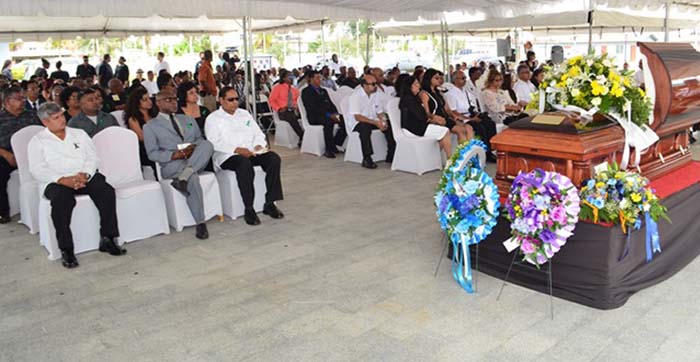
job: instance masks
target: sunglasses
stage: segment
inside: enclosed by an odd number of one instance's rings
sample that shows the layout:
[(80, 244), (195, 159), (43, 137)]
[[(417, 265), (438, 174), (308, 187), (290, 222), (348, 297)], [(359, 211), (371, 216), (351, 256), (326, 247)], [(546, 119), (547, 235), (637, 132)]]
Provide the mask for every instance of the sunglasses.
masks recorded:
[(232, 102), (240, 100), (239, 99), (239, 97), (233, 97), (229, 98), (226, 98), (227, 103), (228, 102)]
[(376, 83), (366, 83), (366, 85), (371, 86), (375, 86), (378, 84)]

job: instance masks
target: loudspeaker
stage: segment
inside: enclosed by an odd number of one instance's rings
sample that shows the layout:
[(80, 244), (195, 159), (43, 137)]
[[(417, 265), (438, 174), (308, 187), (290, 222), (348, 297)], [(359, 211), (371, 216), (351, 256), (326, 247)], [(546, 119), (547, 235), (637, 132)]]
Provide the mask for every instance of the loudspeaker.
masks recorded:
[(505, 39), (497, 39), (497, 56), (500, 57), (509, 57), (511, 52), (510, 37), (506, 37)]
[(564, 59), (564, 50), (562, 46), (558, 45), (554, 45), (551, 49), (551, 59), (554, 64), (559, 64), (563, 63)]

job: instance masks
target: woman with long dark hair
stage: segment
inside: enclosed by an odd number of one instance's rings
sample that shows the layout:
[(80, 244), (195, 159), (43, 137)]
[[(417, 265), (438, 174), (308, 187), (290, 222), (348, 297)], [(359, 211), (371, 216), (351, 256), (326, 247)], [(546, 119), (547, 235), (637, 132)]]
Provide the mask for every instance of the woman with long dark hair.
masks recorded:
[(396, 132), (408, 131), (414, 135), (422, 137), (431, 138), (437, 140), (445, 154), (449, 157), (451, 153), (451, 137), (447, 128), (437, 123), (435, 119), (429, 119), (427, 114), (419, 97), (421, 90), (420, 84), (416, 77), (412, 76), (401, 78), (402, 82), (399, 87), (401, 91), (399, 106), (401, 113), (401, 126), (402, 130), (393, 130)]
[(139, 148), (140, 162), (142, 166), (147, 166), (152, 167), (155, 175), (155, 163), (148, 158), (143, 139), (143, 126), (154, 117), (152, 112), (153, 106), (152, 101), (145, 87), (140, 86), (134, 88), (128, 96), (125, 109), (123, 114), (123, 118), (127, 127), (137, 135), (139, 142)]
[(435, 69), (431, 68), (424, 73), (421, 85), (422, 90), (419, 94), (420, 99), (430, 122), (447, 127), (452, 133), (457, 135), (459, 143), (467, 141), (472, 137), (473, 133), (471, 126), (463, 124), (458, 124), (453, 117), (447, 105), (438, 88), (441, 84), (441, 77), (442, 73)]
[(180, 84), (177, 90), (178, 106), (178, 113), (185, 114), (195, 119), (196, 120), (202, 134), (204, 135), (205, 118), (211, 113), (206, 107), (198, 105), (199, 97), (199, 91), (197, 85), (193, 82), (185, 82)]
[(60, 100), (65, 110), (64, 115), (66, 121), (68, 121), (79, 113), (81, 112), (79, 97), (81, 91), (80, 88), (73, 86), (69, 86), (62, 91), (60, 95)]

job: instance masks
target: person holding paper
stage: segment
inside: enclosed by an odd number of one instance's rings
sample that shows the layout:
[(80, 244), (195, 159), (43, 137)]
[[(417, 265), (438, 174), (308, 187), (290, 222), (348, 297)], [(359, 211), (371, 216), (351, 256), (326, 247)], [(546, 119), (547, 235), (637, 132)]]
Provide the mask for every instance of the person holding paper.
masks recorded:
[(238, 107), (239, 94), (233, 87), (223, 87), (219, 94), (221, 107), (216, 111), (209, 115), (205, 124), (205, 134), (214, 147), (214, 154), (213, 158), (215, 169), (223, 169), (230, 170), (235, 172), (245, 209), (244, 218), (248, 225), (259, 225), (260, 221), (253, 207), (253, 203), (255, 192), (253, 183), (255, 175), (254, 166), (261, 166), (266, 174), (265, 179), (267, 191), (263, 213), (275, 219), (281, 219), (285, 215), (276, 207), (275, 202), (283, 199), (280, 171), (281, 165), (281, 158), (275, 153), (268, 150), (264, 134), (251, 114), (247, 111)]
[(205, 217), (203, 201), (203, 193), (198, 174), (204, 170), (212, 156), (213, 152), (212, 144), (204, 139), (196, 122), (192, 117), (182, 114), (175, 114), (178, 108), (177, 97), (172, 90), (163, 90), (155, 96), (160, 113), (143, 126), (143, 137), (147, 155), (150, 160), (160, 164), (162, 177), (168, 179), (173, 178), (171, 185), (186, 197), (188, 206), (196, 223), (196, 236), (199, 240), (208, 238), (208, 232), (205, 222)]

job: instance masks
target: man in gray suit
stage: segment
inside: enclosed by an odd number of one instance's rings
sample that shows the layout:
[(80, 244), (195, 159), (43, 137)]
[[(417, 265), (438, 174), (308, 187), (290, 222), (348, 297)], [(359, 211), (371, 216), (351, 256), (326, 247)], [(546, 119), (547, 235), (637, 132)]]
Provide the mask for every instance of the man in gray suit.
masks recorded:
[(183, 114), (175, 114), (178, 107), (176, 94), (169, 90), (164, 90), (156, 95), (157, 106), (160, 111), (157, 117), (150, 120), (143, 128), (145, 147), (149, 160), (160, 163), (162, 178), (173, 178), (171, 185), (177, 190), (186, 196), (188, 206), (197, 224), (196, 229), (196, 236), (199, 240), (208, 238), (208, 231), (205, 222), (203, 199), (203, 194), (198, 175), (204, 169), (211, 159), (213, 152), (213, 147), (211, 143), (204, 139), (196, 122), (193, 118)]
[(99, 101), (96, 94), (97, 90), (91, 88), (87, 88), (79, 93), (79, 100), (81, 107), (81, 112), (76, 115), (69, 120), (67, 126), (73, 128), (78, 128), (84, 130), (91, 138), (100, 131), (108, 127), (120, 125), (114, 116), (101, 110), (102, 106)]

